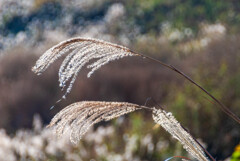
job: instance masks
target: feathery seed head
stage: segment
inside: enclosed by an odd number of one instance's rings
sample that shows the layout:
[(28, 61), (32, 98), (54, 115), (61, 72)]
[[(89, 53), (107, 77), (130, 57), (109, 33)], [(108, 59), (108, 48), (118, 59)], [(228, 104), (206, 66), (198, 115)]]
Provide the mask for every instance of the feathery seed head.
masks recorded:
[(70, 131), (70, 140), (74, 143), (76, 144), (92, 125), (102, 121), (108, 121), (115, 118), (119, 117), (123, 115), (134, 111), (142, 108), (141, 106), (134, 104), (123, 102), (110, 102), (90, 101), (82, 101), (84, 102), (80, 102), (72, 104), (68, 106), (55, 115), (48, 126), (48, 127), (52, 127), (58, 136), (61, 136), (66, 133)]
[[(90, 77), (93, 73), (104, 65), (112, 61), (120, 59), (127, 56), (134, 56), (138, 55), (134, 53), (129, 49), (119, 45), (96, 39), (84, 38), (78, 37), (80, 38), (73, 38), (62, 42), (54, 46), (45, 52), (38, 60), (35, 65), (32, 69), (35, 73), (39, 75), (43, 72), (54, 62), (63, 55), (67, 54), (66, 58), (65, 58), (60, 67), (58, 75), (59, 75), (59, 85), (63, 90), (66, 85), (67, 87), (65, 95), (70, 92), (78, 74), (82, 68), (86, 65), (90, 70), (87, 76)], [(92, 59), (95, 62), (89, 63)]]
[(204, 150), (203, 152), (202, 148), (194, 139), (180, 124), (170, 112), (167, 113), (167, 112), (161, 109), (159, 109), (153, 108), (153, 119), (156, 123), (160, 125), (176, 139), (182, 144), (184, 149), (195, 158), (199, 160), (207, 161), (209, 160), (205, 155)]

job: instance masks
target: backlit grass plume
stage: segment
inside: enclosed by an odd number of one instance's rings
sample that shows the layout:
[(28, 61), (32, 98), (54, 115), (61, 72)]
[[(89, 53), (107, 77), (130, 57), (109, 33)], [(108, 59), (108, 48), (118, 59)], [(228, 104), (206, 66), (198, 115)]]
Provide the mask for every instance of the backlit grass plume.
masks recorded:
[(68, 106), (55, 115), (48, 127), (54, 127), (54, 129), (58, 136), (60, 136), (64, 134), (65, 133), (70, 131), (70, 140), (74, 143), (76, 144), (87, 131), (91, 126), (101, 121), (107, 121), (118, 117), (136, 110), (144, 108), (138, 105), (124, 102), (111, 102), (89, 101), (82, 101), (84, 102), (80, 102), (72, 104)]
[[(104, 65), (112, 61), (128, 56), (132, 56), (136, 55), (127, 48), (122, 46), (110, 43), (105, 41), (87, 38), (74, 38), (69, 40), (60, 43), (46, 51), (39, 59), (36, 64), (32, 69), (35, 73), (40, 74), (48, 68), (50, 64), (51, 64), (55, 61), (60, 57), (64, 55), (68, 54), (62, 63), (59, 72), (59, 86), (63, 89), (68, 84), (66, 92), (64, 96), (71, 91), (73, 85), (80, 70), (86, 65), (90, 70), (87, 76), (89, 77), (97, 70)], [(89, 61), (94, 60), (93, 63)]]
[(174, 117), (171, 113), (168, 113), (162, 109), (150, 108), (151, 107), (142, 106), (130, 103), (122, 102), (111, 102), (89, 101), (84, 101), (82, 102), (75, 103), (66, 107), (57, 114), (53, 118), (48, 126), (49, 127), (53, 128), (57, 135), (61, 137), (63, 135), (70, 135), (70, 140), (76, 145), (82, 137), (87, 131), (93, 125), (102, 121), (108, 121), (110, 120), (137, 110), (143, 109), (147, 109), (152, 111), (154, 121), (161, 126), (183, 145), (183, 148), (187, 150), (192, 156), (200, 161), (209, 161), (205, 154), (203, 148), (195, 140), (180, 124)]
[(96, 39), (77, 37), (79, 38), (73, 38), (62, 42), (51, 48), (44, 53), (39, 59), (36, 63), (32, 70), (36, 73), (40, 74), (45, 71), (48, 67), (60, 57), (64, 55), (67, 55), (60, 67), (59, 72), (59, 85), (63, 91), (67, 85), (67, 88), (63, 97), (64, 98), (70, 92), (78, 74), (83, 67), (85, 66), (90, 69), (88, 76), (89, 77), (97, 70), (104, 65), (112, 61), (128, 56), (139, 56), (153, 61), (158, 63), (179, 74), (196, 86), (213, 99), (220, 108), (224, 112), (230, 117), (240, 124), (240, 119), (233, 113), (223, 104), (206, 90), (198, 84), (185, 74), (173, 66), (164, 63), (156, 59), (133, 51), (125, 47), (119, 45)]
[(170, 112), (168, 112), (164, 111), (166, 110), (153, 108), (153, 119), (156, 123), (160, 125), (176, 139), (182, 144), (184, 149), (190, 154), (200, 161), (206, 161), (210, 160), (205, 156), (205, 153), (203, 149), (200, 145), (180, 124)]

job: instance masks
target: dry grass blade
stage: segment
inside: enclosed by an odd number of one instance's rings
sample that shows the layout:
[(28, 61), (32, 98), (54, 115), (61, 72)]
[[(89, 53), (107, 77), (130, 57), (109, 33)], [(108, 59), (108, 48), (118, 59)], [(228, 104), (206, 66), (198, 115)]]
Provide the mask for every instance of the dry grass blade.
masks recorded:
[[(65, 95), (71, 91), (72, 86), (75, 81), (79, 71), (86, 65), (90, 70), (87, 77), (89, 77), (97, 70), (102, 66), (112, 61), (128, 56), (134, 56), (135, 54), (131, 52), (128, 48), (101, 40), (86, 38), (74, 38), (62, 42), (51, 48), (44, 53), (39, 59), (36, 64), (32, 69), (35, 73), (40, 74), (46, 70), (50, 65), (60, 57), (66, 54), (68, 54), (62, 63), (59, 72), (59, 85), (62, 89), (68, 84)], [(94, 59), (94, 62), (89, 62)]]
[(170, 112), (168, 113), (162, 109), (159, 109), (153, 108), (153, 118), (156, 123), (160, 125), (167, 131), (176, 139), (182, 143), (184, 149), (186, 149), (188, 153), (192, 155), (192, 156), (200, 161), (207, 161), (209, 160), (206, 156), (202, 148), (195, 140), (180, 124)]
[(80, 102), (72, 104), (68, 106), (62, 110), (57, 114), (55, 116), (51, 121), (48, 127), (52, 127), (54, 129), (58, 136), (62, 136), (63, 134), (68, 133), (71, 131), (70, 134), (70, 140), (74, 143), (76, 144), (92, 125), (102, 121), (107, 121), (118, 117), (136, 110), (144, 108), (144, 107), (134, 104), (123, 102), (111, 102), (89, 101), (82, 101), (84, 102)]

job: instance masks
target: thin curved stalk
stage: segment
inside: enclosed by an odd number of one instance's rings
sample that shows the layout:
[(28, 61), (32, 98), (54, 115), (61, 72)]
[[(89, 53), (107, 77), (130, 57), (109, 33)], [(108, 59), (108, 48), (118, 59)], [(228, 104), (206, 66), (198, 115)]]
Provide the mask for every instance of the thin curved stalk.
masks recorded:
[(190, 82), (196, 86), (200, 89), (215, 101), (222, 111), (225, 113), (234, 120), (238, 123), (240, 124), (240, 120), (238, 116), (237, 116), (232, 112), (227, 107), (211, 94), (205, 89), (197, 83), (184, 73), (178, 69), (171, 65), (166, 64), (162, 62), (161, 61), (156, 59), (149, 56), (148, 56), (134, 52), (135, 51), (130, 51), (137, 55), (142, 56), (140, 57), (146, 58), (152, 61), (156, 62), (169, 69), (179, 74), (189, 81)]

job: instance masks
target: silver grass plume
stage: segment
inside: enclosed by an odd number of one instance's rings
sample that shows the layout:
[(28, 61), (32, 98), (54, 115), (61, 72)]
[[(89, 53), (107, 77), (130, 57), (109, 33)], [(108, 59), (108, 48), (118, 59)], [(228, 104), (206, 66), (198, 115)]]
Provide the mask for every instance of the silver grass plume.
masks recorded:
[(91, 126), (99, 122), (104, 121), (108, 121), (110, 120), (139, 109), (146, 108), (148, 107), (145, 107), (134, 104), (123, 102), (110, 102), (90, 101), (84, 101), (80, 102), (74, 103), (66, 107), (56, 114), (48, 126), (48, 127), (52, 127), (56, 134), (60, 137), (64, 134), (70, 134), (70, 138), (71, 142), (77, 144), (81, 138), (87, 131)]
[(200, 161), (207, 161), (209, 160), (206, 156), (203, 150), (203, 149), (196, 141), (180, 124), (175, 118), (172, 114), (172, 113), (164, 111), (163, 109), (159, 109), (153, 108), (153, 119), (156, 123), (160, 125), (176, 139), (182, 144), (184, 149), (195, 158), (199, 160)]
[(174, 117), (171, 113), (168, 113), (162, 109), (151, 108), (144, 106), (140, 106), (135, 104), (124, 102), (112, 102), (90, 101), (83, 101), (81, 102), (74, 103), (66, 107), (56, 114), (48, 126), (50, 129), (51, 127), (60, 138), (62, 135), (70, 135), (70, 139), (72, 143), (77, 144), (82, 137), (87, 131), (93, 125), (102, 121), (108, 121), (112, 119), (116, 118), (128, 113), (141, 109), (147, 109), (152, 111), (154, 121), (161, 126), (167, 131), (176, 139), (181, 142), (184, 148), (189, 153), (195, 158), (201, 161), (209, 161), (205, 154), (202, 147), (195, 140), (180, 124)]
[[(66, 94), (70, 93), (73, 85), (80, 70), (86, 65), (90, 70), (87, 76), (89, 77), (97, 70), (104, 65), (112, 61), (128, 56), (132, 56), (137, 55), (129, 49), (125, 47), (97, 39), (85, 38), (77, 37), (79, 38), (73, 38), (62, 42), (54, 46), (45, 52), (38, 60), (32, 70), (39, 75), (43, 72), (54, 62), (60, 57), (67, 54), (66, 58), (63, 61), (60, 67), (58, 75), (59, 75), (59, 86), (63, 89), (68, 84), (65, 95), (62, 97), (64, 98)], [(89, 61), (94, 60), (93, 63)]]

